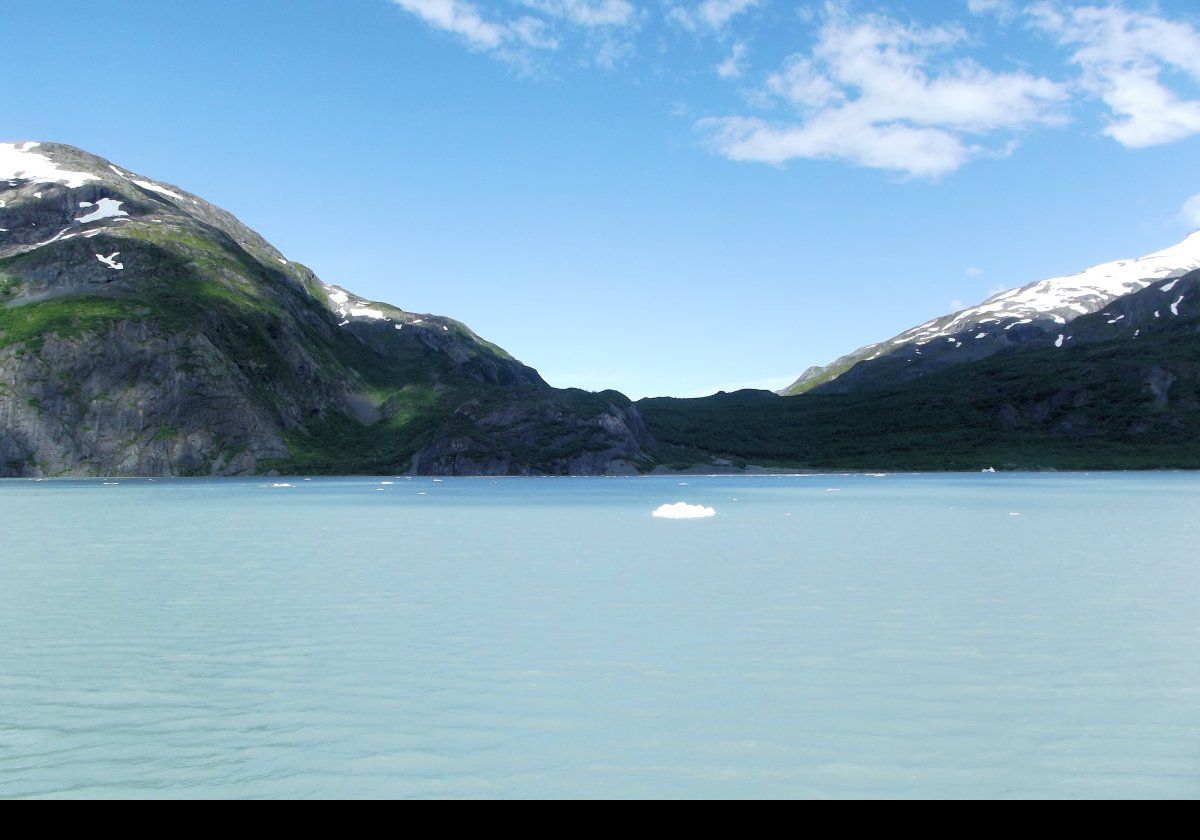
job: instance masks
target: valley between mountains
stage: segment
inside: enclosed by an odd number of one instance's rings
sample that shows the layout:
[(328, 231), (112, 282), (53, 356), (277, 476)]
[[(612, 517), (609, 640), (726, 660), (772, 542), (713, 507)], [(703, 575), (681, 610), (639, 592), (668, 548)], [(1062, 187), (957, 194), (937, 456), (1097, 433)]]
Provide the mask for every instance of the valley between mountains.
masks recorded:
[(185, 190), (64, 144), (0, 143), (0, 476), (336, 474), (555, 475), (626, 474), (667, 470), (732, 471), (750, 468), (845, 470), (1200, 468), (1200, 233), (1156, 254), (1030, 284), (805, 371), (784, 393), (748, 391), (696, 399), (630, 400), (618, 392), (551, 388), (537, 372), (456, 320), (366, 299), (323, 281), (224, 210)]

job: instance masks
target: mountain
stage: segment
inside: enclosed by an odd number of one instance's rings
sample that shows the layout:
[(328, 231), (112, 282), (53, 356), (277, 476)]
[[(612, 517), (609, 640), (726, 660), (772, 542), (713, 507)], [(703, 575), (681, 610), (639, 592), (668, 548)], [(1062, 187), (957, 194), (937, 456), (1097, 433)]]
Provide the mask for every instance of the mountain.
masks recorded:
[(536, 372), (456, 320), (362, 299), (340, 286), (326, 284), (228, 213), (179, 187), (151, 179), (69, 145), (25, 142), (0, 144), (0, 475), (233, 475), (269, 472), (356, 473), (507, 474), (628, 472), (651, 464), (653, 444), (636, 409), (622, 394), (553, 389)]
[[(986, 329), (994, 334), (1023, 330), (1020, 337), (959, 360), (950, 349), (901, 367), (896, 361), (865, 360), (827, 385), (793, 397), (758, 391), (722, 394), (698, 400), (646, 399), (637, 404), (666, 462), (679, 466), (713, 456), (738, 466), (748, 463), (828, 470), (1107, 469), (1200, 468), (1200, 269), (1183, 274), (1176, 250), (1157, 278), (1120, 279), (1127, 293), (1114, 297), (1078, 284), (1069, 298), (1037, 310), (977, 313), (928, 325), (906, 334), (910, 343), (893, 351), (901, 361), (939, 343), (935, 332), (975, 322), (954, 339), (967, 347), (981, 318), (994, 318)], [(1000, 307), (1019, 295), (993, 297), (989, 305)], [(1091, 313), (1064, 312), (1064, 306), (1089, 307)], [(1138, 276), (1155, 263), (1142, 263), (1131, 270)], [(1048, 281), (1050, 291), (1062, 291), (1062, 285)], [(1005, 330), (1013, 320), (1030, 322)], [(1195, 235), (1183, 244), (1195, 247)]]
[(322, 281), (223, 210), (182, 189), (63, 144), (0, 143), (0, 476), (332, 474), (586, 474), (640, 472), (666, 467), (723, 471), (755, 465), (811, 469), (1200, 468), (1200, 233), (1160, 253), (1033, 284), (925, 324), (807, 373), (787, 393), (741, 392), (694, 400), (654, 399), (632, 403), (620, 393), (553, 389), (534, 370), (452, 318), (406, 311)]
[(950, 367), (975, 362), (1011, 349), (1044, 344), (1048, 337), (1060, 348), (1075, 340), (1073, 324), (1079, 317), (1102, 311), (1116, 300), (1160, 283), (1168, 294), (1171, 286), (1160, 281), (1176, 279), (1200, 267), (1200, 231), (1174, 246), (1142, 258), (1105, 263), (1075, 275), (1048, 279), (994, 295), (981, 304), (921, 324), (883, 342), (863, 347), (825, 366), (810, 368), (780, 394), (792, 396), (814, 391), (825, 393), (848, 393), (910, 381)]

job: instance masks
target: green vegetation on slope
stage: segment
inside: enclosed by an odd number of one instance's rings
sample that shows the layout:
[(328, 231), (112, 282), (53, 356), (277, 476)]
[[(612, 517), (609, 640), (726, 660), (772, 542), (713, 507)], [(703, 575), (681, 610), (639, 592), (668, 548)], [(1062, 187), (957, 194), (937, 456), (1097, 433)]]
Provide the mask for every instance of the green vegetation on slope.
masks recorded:
[(46, 337), (53, 334), (63, 338), (72, 338), (86, 332), (101, 333), (117, 322), (139, 318), (147, 312), (144, 306), (135, 301), (95, 296), (76, 296), (68, 298), (58, 298), (18, 307), (0, 307), (0, 349), (15, 344), (24, 344), (29, 351), (36, 352)]
[[(1200, 468), (1200, 340), (1182, 324), (1157, 336), (1075, 347), (1002, 354), (893, 388), (847, 395), (779, 397), (768, 392), (741, 392), (694, 400), (650, 399), (637, 403), (652, 433), (663, 446), (668, 462), (714, 454), (759, 464), (819, 469), (972, 470), (986, 468), (1095, 469)], [(1175, 377), (1168, 401), (1156, 400), (1148, 379), (1156, 368)]]

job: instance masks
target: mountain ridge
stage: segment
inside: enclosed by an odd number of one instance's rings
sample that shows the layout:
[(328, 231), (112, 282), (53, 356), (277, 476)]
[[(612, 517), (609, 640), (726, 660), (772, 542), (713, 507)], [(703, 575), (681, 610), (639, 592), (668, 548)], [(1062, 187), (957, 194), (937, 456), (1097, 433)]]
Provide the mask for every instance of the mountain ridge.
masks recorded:
[(644, 399), (637, 404), (668, 461), (681, 465), (704, 453), (730, 461), (813, 470), (907, 471), (1004, 469), (1029, 470), (1200, 469), (1200, 269), (1178, 278), (1160, 281), (1111, 302), (1101, 311), (1079, 316), (1070, 326), (1074, 339), (1058, 348), (1056, 335), (1047, 335), (978, 360), (933, 371), (920, 377), (847, 392), (812, 391), (794, 397), (767, 391), (739, 392), (692, 400)]
[(1158, 281), (1176, 279), (1200, 267), (1200, 231), (1194, 232), (1177, 244), (1141, 258), (1103, 263), (1078, 273), (1045, 279), (994, 294), (978, 305), (934, 318), (884, 341), (866, 345), (824, 366), (809, 367), (797, 380), (777, 393), (794, 396), (817, 390), (823, 393), (846, 393), (909, 381), (950, 366), (978, 361), (1015, 346), (1050, 335), (1068, 342), (1069, 324), (1078, 317), (1100, 311), (1115, 300), (1141, 290)]
[(616, 392), (592, 393), (552, 388), (532, 369), (453, 319), (366, 300), (294, 263), (230, 213), (179, 187), (143, 176), (74, 147), (49, 143), (0, 143), (0, 475), (243, 474), (262, 472), (596, 473), (633, 471), (652, 463), (652, 443), (630, 401)]
[(799, 396), (741, 392), (694, 400), (650, 399), (633, 402), (618, 392), (552, 388), (530, 367), (456, 320), (363, 298), (288, 258), (231, 214), (174, 184), (153, 180), (74, 147), (45, 143), (0, 144), (0, 476), (335, 474), (541, 475), (638, 473), (668, 470), (731, 472), (757, 466), (785, 469), (1096, 469), (1200, 467), (1200, 234), (1160, 253), (1010, 290), (842, 358), (843, 366), (811, 376)]

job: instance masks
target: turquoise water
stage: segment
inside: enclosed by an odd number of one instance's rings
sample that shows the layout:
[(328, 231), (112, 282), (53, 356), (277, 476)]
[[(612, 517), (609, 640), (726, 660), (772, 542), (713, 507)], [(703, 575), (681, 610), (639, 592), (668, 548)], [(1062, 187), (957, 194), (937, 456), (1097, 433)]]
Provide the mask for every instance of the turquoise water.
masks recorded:
[[(556, 479), (357, 479), (210, 481), (1, 481), (0, 508), (0, 796), (406, 796), (491, 797), (1200, 796), (1200, 477), (1192, 475), (998, 475)], [(681, 500), (713, 506), (715, 518), (672, 522), (650, 517), (657, 505)]]

